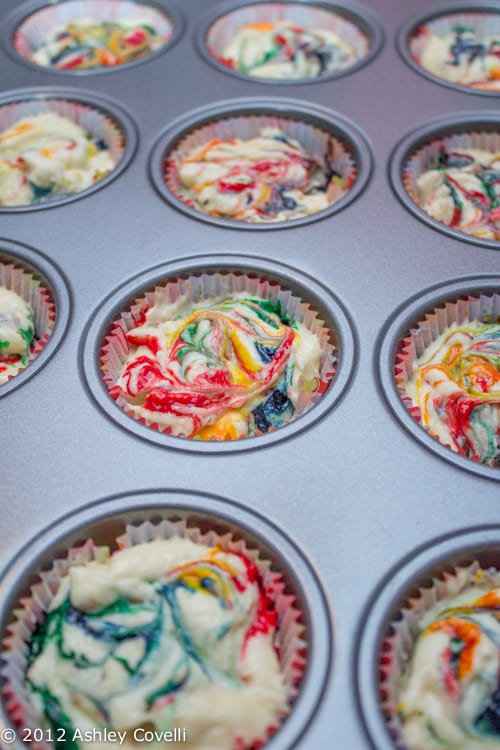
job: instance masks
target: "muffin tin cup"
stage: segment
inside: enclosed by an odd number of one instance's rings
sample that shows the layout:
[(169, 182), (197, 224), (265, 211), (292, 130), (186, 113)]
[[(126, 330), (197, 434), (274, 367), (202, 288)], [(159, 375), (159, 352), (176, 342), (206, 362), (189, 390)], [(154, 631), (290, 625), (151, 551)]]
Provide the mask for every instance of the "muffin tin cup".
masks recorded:
[(46, 88), (41, 87), (13, 91), (0, 96), (0, 132), (9, 128), (22, 118), (50, 112), (69, 119), (89, 132), (93, 138), (102, 140), (106, 143), (116, 166), (105, 176), (89, 187), (76, 193), (68, 193), (34, 205), (0, 205), (0, 213), (36, 211), (63, 205), (91, 194), (108, 184), (122, 173), (134, 155), (137, 143), (136, 128), (129, 115), (115, 102), (92, 92), (78, 91), (62, 87)]
[(381, 387), (388, 404), (396, 417), (418, 442), (436, 455), (457, 466), (486, 478), (500, 481), (500, 469), (479, 463), (457, 453), (434, 438), (420, 423), (420, 413), (418, 407), (413, 406), (404, 390), (414, 361), (430, 343), (436, 339), (449, 324), (469, 319), (484, 319), (488, 314), (500, 315), (500, 276), (483, 276), (459, 278), (442, 285), (436, 286), (404, 302), (389, 320), (377, 344), (379, 353), (378, 372)]
[[(427, 26), (440, 35), (444, 35), (457, 25), (467, 25), (472, 21), (486, 34), (491, 35), (496, 32), (500, 33), (500, 10), (497, 2), (490, 0), (480, 0), (476, 3), (467, 2), (458, 2), (441, 8), (430, 13), (419, 12), (408, 19), (399, 30), (397, 36), (397, 48), (402, 58), (415, 72), (433, 82), (456, 91), (477, 95), (496, 97), (500, 96), (500, 90), (487, 90), (445, 80), (422, 67), (418, 61), (422, 43), (417, 36), (418, 30), (422, 27)], [(481, 16), (485, 13), (489, 15), (487, 19)], [(498, 21), (493, 15), (498, 15)]]
[[(99, 546), (122, 549), (159, 538), (185, 537), (195, 542), (247, 554), (258, 566), (266, 592), (274, 602), (279, 618), (277, 634), (281, 662), (287, 689), (287, 704), (277, 722), (260, 740), (274, 750), (286, 750), (300, 735), (317, 708), (328, 672), (331, 649), (331, 634), (328, 608), (319, 582), (304, 556), (286, 536), (262, 517), (215, 496), (180, 490), (154, 490), (109, 498), (64, 517), (33, 539), (7, 568), (0, 580), (0, 589), (5, 603), (0, 613), (0, 624), (4, 649), (0, 659), (3, 682), (0, 721), (17, 728), (19, 738), (13, 748), (22, 747), (23, 727), (35, 730), (40, 723), (31, 705), (24, 683), (28, 643), (37, 624), (43, 620), (61, 580), (73, 562), (86, 562), (100, 557)], [(51, 745), (44, 740), (33, 745), (38, 750), (50, 750)]]
[[(97, 75), (125, 70), (155, 59), (171, 48), (180, 37), (183, 30), (183, 19), (177, 8), (169, 3), (158, 0), (136, 2), (132, 0), (67, 0), (51, 4), (44, 0), (37, 0), (22, 6), (6, 20), (2, 37), (2, 43), (5, 50), (15, 60), (39, 72), (73, 77), (77, 76)], [(105, 66), (88, 69), (61, 70), (55, 67), (41, 65), (31, 59), (32, 54), (37, 51), (47, 36), (57, 27), (71, 22), (90, 17), (100, 20), (111, 20), (115, 21), (136, 19), (141, 22), (146, 22), (161, 34), (165, 39), (164, 43), (149, 54), (132, 61), (115, 66)]]
[(30, 304), (34, 312), (35, 326), (35, 338), (25, 365), (20, 365), (19, 370), (0, 386), (0, 398), (8, 394), (32, 377), (48, 360), (56, 350), (64, 334), (69, 318), (69, 296), (66, 284), (59, 270), (46, 258), (29, 247), (0, 238), (0, 285), (17, 293)]
[(409, 750), (402, 735), (400, 722), (397, 713), (397, 693), (404, 667), (411, 653), (418, 631), (419, 620), (441, 599), (462, 589), (468, 582), (472, 582), (477, 571), (495, 568), (495, 581), (500, 575), (500, 526), (488, 526), (455, 532), (411, 553), (389, 572), (377, 589), (363, 616), (359, 635), (359, 648), (356, 659), (358, 697), (365, 728), (376, 750)]
[[(331, 80), (355, 72), (373, 60), (379, 52), (383, 43), (383, 32), (379, 20), (362, 6), (354, 2), (342, 4), (322, 0), (306, 6), (299, 2), (268, 2), (264, 0), (242, 4), (231, 1), (217, 5), (217, 10), (212, 10), (205, 16), (198, 29), (196, 37), (197, 48), (204, 60), (221, 71), (245, 81), (268, 84), (305, 84)], [(301, 78), (282, 78), (278, 79), (251, 75), (241, 72), (224, 61), (224, 50), (240, 26), (252, 23), (268, 23), (277, 20), (291, 20), (306, 29), (325, 29), (335, 33), (355, 50), (355, 57), (351, 63), (342, 69), (327, 71), (318, 76)]]
[(454, 148), (480, 148), (492, 151), (500, 147), (500, 117), (499, 113), (483, 111), (470, 115), (457, 113), (435, 119), (412, 131), (396, 147), (389, 162), (389, 176), (395, 194), (405, 207), (419, 219), (433, 228), (450, 237), (476, 245), (491, 249), (500, 250), (500, 240), (477, 237), (449, 226), (435, 219), (416, 203), (416, 181), (422, 172), (435, 167), (438, 149), (442, 146)]
[[(351, 325), (339, 302), (311, 279), (295, 272), (289, 267), (252, 257), (223, 255), (219, 256), (199, 256), (152, 269), (120, 287), (93, 315), (85, 333), (81, 348), (82, 366), (90, 393), (109, 417), (130, 431), (159, 445), (194, 452), (212, 452), (219, 453), (238, 452), (272, 444), (310, 426), (328, 411), (341, 396), (348, 383), (355, 356), (355, 343)], [(126, 332), (136, 326), (142, 308), (156, 299), (175, 300), (188, 290), (195, 301), (224, 292), (246, 291), (279, 300), (293, 320), (298, 320), (318, 336), (322, 347), (320, 366), (320, 382), (305, 385), (296, 406), (297, 412), (292, 421), (268, 433), (238, 440), (220, 441), (207, 441), (171, 436), (160, 430), (152, 417), (150, 426), (135, 417), (121, 398), (115, 403), (114, 386), (128, 354)]]
[[(364, 136), (352, 122), (323, 107), (295, 100), (262, 97), (233, 100), (201, 108), (181, 118), (163, 132), (153, 149), (150, 158), (150, 173), (153, 183), (160, 195), (176, 208), (195, 219), (227, 228), (258, 231), (302, 226), (326, 217), (343, 209), (359, 195), (369, 181), (372, 165), (371, 152)], [(213, 138), (230, 139), (237, 138), (248, 139), (258, 136), (262, 127), (280, 127), (287, 135), (299, 141), (305, 150), (320, 162), (324, 162), (327, 149), (333, 149), (333, 167), (350, 185), (342, 197), (336, 199), (324, 210), (299, 218), (282, 221), (248, 222), (210, 215), (195, 207), (193, 203), (182, 194), (181, 187), (176, 171), (177, 160)]]

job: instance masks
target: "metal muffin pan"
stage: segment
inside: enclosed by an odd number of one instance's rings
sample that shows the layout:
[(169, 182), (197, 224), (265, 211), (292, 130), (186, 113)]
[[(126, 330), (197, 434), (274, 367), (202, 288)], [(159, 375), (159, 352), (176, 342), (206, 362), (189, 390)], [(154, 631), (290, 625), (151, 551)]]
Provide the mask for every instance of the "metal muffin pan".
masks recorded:
[[(70, 78), (81, 76), (90, 76), (119, 71), (128, 69), (152, 60), (168, 51), (182, 35), (184, 27), (184, 20), (182, 14), (176, 6), (163, 0), (140, 0), (137, 4), (151, 7), (160, 15), (166, 18), (172, 26), (171, 34), (167, 42), (158, 49), (144, 57), (118, 66), (102, 67), (94, 69), (68, 70), (50, 69), (51, 74), (66, 76)], [(7, 17), (2, 25), (3, 29), (1, 41), (4, 51), (16, 61), (28, 66), (33, 70), (39, 70), (44, 68), (26, 57), (18, 53), (12, 42), (17, 31), (33, 15), (43, 9), (51, 7), (51, 3), (46, 0), (37, 0), (24, 4)]]
[[(306, 667), (291, 712), (269, 744), (274, 750), (284, 750), (294, 744), (315, 712), (328, 676), (333, 640), (331, 620), (326, 599), (318, 578), (300, 549), (277, 527), (258, 514), (226, 499), (207, 494), (177, 490), (163, 491), (131, 492), (126, 495), (110, 497), (67, 515), (42, 531), (22, 549), (6, 572), (0, 585), (2, 598), (6, 604), (0, 614), (0, 632), (4, 632), (11, 619), (9, 614), (23, 596), (29, 595), (30, 586), (39, 581), (39, 573), (52, 567), (54, 560), (64, 558), (66, 551), (91, 538), (97, 546), (104, 545), (116, 550), (115, 539), (125, 532), (125, 528), (149, 521), (155, 524), (163, 520), (184, 521), (188, 527), (196, 527), (203, 532), (212, 530), (221, 536), (230, 532), (237, 539), (243, 539), (249, 549), (258, 549), (262, 559), (270, 561), (273, 569), (282, 574), (285, 585), (285, 593), (293, 598), (302, 616), (301, 624), (304, 628), (305, 653)], [(0, 706), (0, 724), (12, 726), (12, 720)], [(24, 747), (20, 741), (13, 747)]]
[(447, 136), (463, 133), (500, 133), (500, 113), (493, 111), (486, 111), (480, 110), (471, 115), (454, 112), (421, 125), (404, 137), (397, 145), (392, 155), (389, 167), (390, 177), (393, 189), (402, 204), (419, 219), (435, 229), (448, 235), (467, 242), (496, 250), (500, 250), (500, 241), (473, 236), (446, 225), (431, 216), (414, 201), (407, 191), (403, 183), (403, 176), (407, 162), (421, 147)]
[[(358, 197), (365, 187), (370, 177), (372, 166), (372, 159), (369, 145), (365, 137), (356, 125), (335, 113), (307, 102), (277, 98), (265, 97), (252, 99), (246, 98), (215, 104), (192, 113), (187, 118), (181, 118), (170, 126), (162, 133), (152, 151), (149, 164), (151, 179), (160, 195), (179, 210), (187, 214), (192, 218), (230, 228), (257, 230), (281, 229), (291, 226), (301, 226), (326, 217), (341, 210)], [(165, 163), (178, 144), (187, 136), (206, 125), (221, 122), (230, 118), (244, 118), (259, 115), (266, 115), (299, 122), (320, 130), (330, 135), (341, 143), (352, 157), (357, 174), (353, 185), (346, 194), (323, 210), (301, 218), (275, 222), (249, 223), (211, 215), (187, 204), (168, 187), (165, 180)], [(237, 123), (233, 129), (236, 133), (238, 129)]]
[[(57, 109), (74, 104), (83, 111), (88, 109), (90, 117), (95, 112), (103, 121), (97, 125), (104, 128), (104, 121), (110, 122), (112, 126), (123, 138), (123, 149), (119, 160), (114, 168), (105, 176), (86, 189), (70, 194), (62, 194), (50, 200), (31, 205), (0, 205), (0, 212), (22, 212), (43, 210), (78, 200), (101, 189), (119, 176), (127, 167), (135, 152), (137, 144), (137, 131), (133, 120), (119, 104), (108, 98), (97, 96), (91, 91), (84, 92), (66, 87), (42, 87), (13, 91), (0, 95), (0, 108), (11, 105), (23, 105), (23, 112), (19, 118), (52, 111), (72, 119), (72, 115), (64, 114)], [(98, 132), (90, 130), (93, 125), (85, 125), (95, 138)], [(82, 116), (82, 126), (86, 122)]]
[[(367, 64), (376, 57), (382, 47), (384, 40), (383, 28), (378, 18), (366, 7), (354, 2), (339, 3), (328, 0), (320, 0), (309, 4), (324, 11), (339, 15), (359, 28), (369, 41), (368, 53), (346, 69), (324, 73), (316, 78), (309, 78), (302, 81), (303, 84), (329, 80), (355, 72)], [(245, 81), (249, 81), (249, 76), (227, 66), (222, 63), (213, 56), (207, 46), (207, 38), (213, 25), (225, 16), (249, 6), (265, 5), (267, 0), (252, 0), (243, 4), (229, 0), (229, 2), (222, 2), (210, 9), (200, 22), (196, 37), (197, 48), (203, 59), (221, 71)], [(302, 3), (286, 0), (276, 0), (274, 4), (281, 5), (300, 6)], [(268, 78), (260, 78), (261, 82), (268, 84), (277, 84), (277, 80)], [(283, 79), (278, 84), (297, 84), (295, 80)]]
[(419, 28), (443, 16), (465, 13), (500, 13), (498, 3), (493, 0), (482, 0), (473, 3), (467, 0), (463, 2), (456, 2), (452, 4), (444, 5), (438, 9), (434, 5), (433, 9), (428, 9), (424, 12), (420, 9), (418, 13), (405, 20), (397, 36), (397, 47), (402, 58), (415, 72), (433, 82), (454, 90), (483, 96), (498, 97), (500, 92), (486, 91), (447, 81), (424, 69), (413, 57), (409, 48), (409, 42)]
[[(498, 482), (446, 460), (414, 438), (389, 407), (379, 376), (380, 348), (396, 310), (452, 280), (459, 288), (467, 278), (480, 278), (485, 287), (498, 283), (500, 253), (434, 230), (411, 214), (395, 196), (386, 172), (390, 157), (399, 141), (421, 124), (456, 113), (474, 120), (486, 99), (434, 84), (402, 63), (395, 42), (398, 29), (414, 12), (430, 13), (450, 5), (439, 0), (422, 6), (414, 0), (378, 0), (373, 7), (383, 25), (386, 44), (374, 60), (351, 74), (315, 83), (274, 85), (272, 94), (353, 121), (369, 141), (375, 167), (362, 193), (342, 210), (306, 225), (285, 225), (278, 231), (249, 231), (195, 220), (160, 197), (149, 176), (148, 160), (161, 132), (223, 102), (269, 98), (269, 84), (228, 75), (205, 62), (196, 49), (196, 34), (207, 8), (206, 0), (193, 0), (183, 6), (186, 23), (182, 37), (163, 55), (113, 74), (70, 78), (72, 89), (88, 96), (89, 90), (120, 105), (137, 123), (137, 153), (119, 177), (84, 199), (34, 212), (1, 212), (1, 234), (12, 241), (39, 249), (65, 275), (72, 303), (71, 320), (60, 346), (43, 368), (2, 400), (2, 518), (0, 566), (5, 568), (2, 594), (11, 586), (11, 561), (20, 553), (27, 572), (39, 549), (29, 542), (41, 529), (85, 508), (89, 524), (99, 519), (101, 499), (113, 496), (117, 515), (133, 509), (132, 493), (169, 488), (206, 498), (209, 513), (211, 496), (232, 498), (231, 516), (246, 526), (250, 510), (284, 532), (308, 556), (329, 601), (336, 632), (331, 664), (322, 648), (317, 657), (329, 674), (314, 714), (296, 714), (302, 731), (288, 735), (287, 749), (312, 750), (319, 748), (370, 750), (376, 747), (363, 725), (367, 708), (357, 700), (356, 657), (367, 612), (381, 590), (378, 583), (422, 549), (432, 565), (429, 543), (472, 526), (491, 528), (498, 526)], [(267, 260), (306, 288), (313, 282), (324, 305), (331, 296), (353, 326), (356, 356), (342, 396), (323, 416), (286, 439), (235, 452), (192, 452), (159, 445), (121, 428), (94, 405), (82, 367), (83, 341), (92, 311), (108, 312), (111, 295), (156, 268), (203, 262), (210, 256), (229, 266), (244, 257), (259, 269)], [(54, 86), (62, 80), (58, 74), (29, 67), (0, 49), (2, 91)], [(376, 678), (373, 661), (361, 668), (359, 682), (370, 690)], [(16, 0), (4, 0), (0, 14), (2, 21), (17, 9)], [(11, 599), (4, 595), (0, 616), (8, 618)], [(277, 550), (288, 560), (287, 548), (273, 536)], [(404, 568), (402, 586), (411, 584), (412, 572)], [(268, 538), (256, 521), (250, 521), (257, 535)], [(305, 677), (320, 685), (319, 670)], [(226, 8), (214, 1), (209, 12)], [(367, 635), (373, 651), (377, 636)], [(57, 527), (71, 535), (71, 525)], [(46, 543), (58, 547), (55, 536)]]

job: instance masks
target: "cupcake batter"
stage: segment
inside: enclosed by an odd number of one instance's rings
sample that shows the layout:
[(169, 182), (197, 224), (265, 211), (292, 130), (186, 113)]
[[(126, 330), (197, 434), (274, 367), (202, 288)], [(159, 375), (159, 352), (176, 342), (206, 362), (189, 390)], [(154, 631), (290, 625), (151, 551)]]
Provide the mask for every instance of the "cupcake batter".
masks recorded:
[(442, 35), (437, 35), (428, 27), (423, 26), (415, 39), (414, 45), (422, 46), (422, 50), (418, 56), (414, 54), (418, 63), (426, 70), (436, 76), (449, 82), (483, 90), (500, 92), (500, 34), (496, 36), (481, 36), (473, 26), (457, 26), (449, 33)]
[(21, 118), (11, 127), (0, 133), (0, 205), (7, 206), (34, 205), (62, 195), (73, 194), (86, 189), (109, 173), (116, 165), (105, 143), (95, 138), (71, 120), (51, 112)]
[(92, 17), (59, 26), (45, 38), (43, 45), (33, 53), (31, 59), (41, 66), (67, 70), (87, 69), (117, 66), (145, 57), (163, 45), (168, 40), (158, 33), (150, 24), (134, 19), (126, 19), (103, 21)]
[(415, 362), (413, 374), (407, 385), (406, 392), (421, 412), (422, 424), (433, 436), (453, 450), (474, 460), (492, 466), (500, 466), (500, 322), (492, 323), (473, 321), (459, 325), (455, 323), (445, 330), (425, 351)]
[(352, 185), (354, 178), (344, 178), (334, 170), (327, 154), (322, 164), (317, 161), (296, 141), (277, 128), (263, 128), (258, 136), (245, 141), (238, 138), (229, 141), (213, 140), (193, 150), (187, 155), (170, 161), (166, 171), (175, 170), (180, 182), (181, 194), (184, 200), (198, 209), (213, 216), (224, 217), (246, 222), (282, 221), (310, 215), (323, 210), (343, 196)]
[(117, 384), (111, 390), (113, 397), (124, 399), (127, 407), (138, 419), (157, 424), (163, 432), (178, 436), (209, 440), (237, 439), (265, 432), (283, 425), (292, 420), (297, 407), (303, 381), (319, 378), (321, 347), (318, 337), (299, 322), (290, 322), (277, 304), (242, 293), (229, 298), (207, 298), (195, 304), (185, 295), (172, 304), (159, 302), (144, 312), (141, 324), (127, 334), (130, 351)]
[(450, 227), (474, 236), (489, 239), (500, 240), (500, 154), (478, 149), (456, 149), (448, 152), (444, 146), (440, 149), (437, 167), (423, 172), (416, 181), (418, 205), (434, 218)]
[(281, 20), (276, 22), (246, 24), (238, 29), (229, 45), (224, 50), (221, 61), (235, 69), (252, 76), (279, 79), (300, 79), (317, 77), (325, 73), (342, 70), (354, 64), (360, 56), (365, 55), (368, 50), (367, 39), (362, 55), (333, 31), (326, 29), (306, 29), (291, 21)]
[(399, 711), (405, 745), (410, 750), (441, 750), (446, 747), (455, 750), (498, 750), (500, 746), (500, 692), (499, 681), (500, 659), (500, 585), (498, 572), (479, 571), (475, 580), (466, 584), (456, 596), (445, 597), (422, 620), (414, 649), (402, 681)]
[[(257, 566), (243, 553), (227, 552), (179, 537), (135, 545), (98, 561), (73, 566), (61, 582), (44, 622), (37, 627), (29, 647), (27, 682), (32, 701), (55, 736), (65, 736), (64, 750), (103, 750), (112, 746), (135, 750), (140, 742), (146, 747), (165, 748), (166, 742), (144, 742), (148, 732), (178, 731), (168, 746), (174, 750), (243, 750), (264, 737), (287, 711), (286, 687), (275, 647), (277, 613), (266, 591)], [(119, 742), (78, 741), (81, 735), (96, 728), (120, 732)], [(77, 736), (77, 742), (70, 743), (67, 739)]]
[(31, 306), (21, 297), (16, 293), (4, 287), (0, 287), (0, 386), (6, 382), (28, 364), (28, 358), (35, 333), (34, 316)]

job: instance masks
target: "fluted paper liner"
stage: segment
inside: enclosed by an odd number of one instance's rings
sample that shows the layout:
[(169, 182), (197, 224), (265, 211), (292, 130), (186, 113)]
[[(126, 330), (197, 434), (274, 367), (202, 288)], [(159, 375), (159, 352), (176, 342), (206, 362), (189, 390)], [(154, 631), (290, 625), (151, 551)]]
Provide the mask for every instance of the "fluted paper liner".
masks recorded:
[(478, 580), (491, 582), (492, 587), (500, 587), (500, 572), (494, 569), (483, 570), (476, 560), (469, 565), (455, 568), (452, 572), (443, 571), (442, 577), (433, 579), (430, 586), (419, 588), (414, 596), (409, 597), (390, 625), (382, 643), (379, 656), (379, 690), (381, 705), (394, 746), (395, 750), (410, 750), (403, 739), (401, 723), (398, 714), (399, 695), (404, 678), (406, 668), (410, 660), (414, 646), (421, 629), (420, 624), (425, 615), (446, 598), (452, 598), (456, 596), (468, 586)]
[[(415, 204), (420, 207), (417, 188), (417, 179), (426, 171), (436, 169), (439, 165), (440, 150), (444, 148), (447, 152), (465, 149), (473, 149), (484, 150), (500, 156), (500, 121), (496, 124), (492, 124), (492, 131), (474, 131), (458, 132), (436, 138), (421, 146), (412, 153), (403, 168), (402, 181), (408, 195)], [(464, 230), (452, 227), (457, 231), (467, 234)], [(439, 222), (446, 226), (443, 222)]]
[[(342, 142), (327, 131), (298, 119), (265, 114), (229, 116), (200, 126), (196, 126), (165, 155), (164, 176), (166, 186), (180, 201), (195, 209), (203, 216), (205, 212), (183, 193), (183, 187), (178, 175), (179, 162), (194, 150), (213, 140), (230, 141), (237, 138), (247, 140), (258, 137), (261, 133), (262, 128), (277, 128), (283, 131), (286, 136), (296, 140), (308, 154), (327, 170), (331, 168), (345, 180), (344, 194), (348, 192), (356, 181), (358, 170), (353, 156)], [(337, 196), (338, 189), (326, 191), (330, 206), (339, 200)], [(224, 217), (237, 223), (252, 223), (226, 217)], [(272, 223), (273, 219), (269, 219), (265, 223)], [(294, 219), (290, 218), (288, 222), (293, 223)]]
[(331, 340), (331, 333), (324, 325), (310, 305), (279, 284), (241, 274), (204, 273), (170, 282), (146, 292), (144, 296), (139, 298), (112, 323), (111, 331), (102, 347), (100, 360), (103, 379), (116, 403), (121, 408), (131, 417), (151, 428), (161, 431), (161, 427), (155, 421), (153, 412), (150, 421), (139, 419), (122, 396), (116, 382), (120, 376), (129, 351), (126, 334), (138, 325), (144, 311), (160, 301), (167, 301), (170, 305), (183, 295), (188, 294), (193, 303), (198, 303), (209, 297), (229, 296), (243, 292), (255, 297), (280, 303), (282, 312), (292, 321), (300, 322), (319, 338), (322, 351), (320, 366), (320, 378), (315, 380), (314, 384), (306, 383), (298, 399), (293, 419), (297, 418), (317, 403), (329, 386), (335, 374), (334, 344)]
[[(232, 11), (217, 19), (207, 31), (205, 42), (208, 50), (215, 59), (231, 68), (233, 67), (230, 62), (224, 58), (224, 53), (240, 27), (248, 24), (271, 23), (283, 20), (292, 21), (306, 30), (320, 29), (333, 32), (347, 44), (354, 52), (352, 59), (342, 67), (330, 69), (320, 76), (306, 77), (301, 80), (315, 80), (323, 76), (346, 71), (365, 57), (369, 51), (370, 41), (366, 35), (354, 22), (338, 13), (323, 7), (293, 3), (266, 3), (255, 5), (250, 4)], [(251, 78), (256, 79), (250, 74), (246, 74)], [(243, 72), (234, 67), (237, 72)]]
[[(421, 423), (421, 413), (419, 407), (413, 404), (412, 400), (407, 394), (407, 385), (413, 374), (416, 361), (433, 342), (450, 326), (454, 323), (458, 325), (473, 321), (491, 322), (500, 321), (500, 293), (489, 295), (469, 296), (455, 299), (433, 309), (420, 321), (409, 332), (400, 342), (395, 355), (394, 374), (396, 385), (402, 400), (411, 415), (417, 422)], [(452, 446), (446, 446), (453, 450)]]
[[(57, 2), (46, 5), (26, 18), (16, 29), (12, 42), (14, 48), (20, 56), (36, 64), (32, 57), (43, 45), (56, 28), (69, 24), (90, 19), (115, 22), (133, 21), (149, 24), (163, 39), (161, 47), (169, 41), (173, 30), (172, 23), (168, 16), (155, 7), (125, 0), (69, 0), (65, 2)], [(85, 70), (87, 74), (103, 68), (102, 66)], [(132, 63), (126, 62), (115, 67), (119, 69)], [(147, 59), (152, 53), (148, 53), (137, 60)], [(76, 70), (64, 70), (65, 73), (83, 72)], [(40, 66), (41, 68), (50, 69), (57, 66)], [(111, 71), (113, 67), (105, 68)]]
[(9, 262), (0, 260), (0, 285), (16, 293), (30, 304), (34, 314), (35, 332), (34, 338), (26, 357), (26, 365), (19, 361), (19, 368), (9, 376), (9, 380), (27, 367), (40, 353), (46, 345), (54, 329), (56, 316), (56, 309), (52, 294), (35, 275), (25, 269), (20, 262), (15, 261)]
[[(125, 133), (117, 121), (110, 115), (89, 103), (78, 102), (70, 99), (50, 97), (46, 98), (32, 98), (0, 104), (0, 133), (8, 129), (21, 119), (49, 112), (53, 113), (70, 120), (82, 128), (90, 134), (91, 139), (102, 140), (106, 145), (114, 162), (114, 168), (108, 174), (112, 173), (120, 163), (125, 151)], [(79, 195), (79, 191), (74, 193), (62, 193), (42, 202), (51, 205), (62, 199)], [(94, 186), (99, 184), (99, 179), (93, 185), (85, 190), (91, 190)]]
[(455, 82), (430, 71), (421, 65), (421, 58), (427, 42), (428, 32), (441, 38), (453, 32), (455, 27), (473, 27), (476, 31), (476, 36), (479, 41), (489, 37), (495, 37), (500, 38), (500, 12), (492, 9), (485, 11), (460, 11), (447, 13), (420, 24), (412, 33), (408, 41), (408, 48), (412, 58), (427, 74), (432, 76), (437, 80), (467, 89), (489, 91), (500, 93), (500, 81), (495, 84), (479, 84)]
[[(300, 686), (306, 667), (308, 646), (305, 637), (300, 604), (294, 595), (288, 592), (281, 572), (272, 569), (270, 562), (262, 557), (259, 549), (249, 548), (244, 540), (236, 537), (230, 532), (221, 535), (212, 530), (204, 532), (185, 521), (164, 520), (158, 523), (144, 522), (137, 526), (127, 525), (123, 534), (111, 542), (112, 551), (123, 549), (155, 540), (182, 537), (210, 547), (218, 546), (225, 552), (243, 553), (256, 564), (261, 575), (265, 592), (274, 603), (278, 616), (278, 624), (275, 643), (285, 681), (287, 696), (274, 725), (268, 728), (261, 738), (245, 750), (257, 750), (277, 731), (300, 691)], [(83, 565), (93, 560), (103, 561), (108, 555), (108, 546), (95, 546), (92, 540), (88, 539), (81, 546), (70, 548), (63, 559), (55, 559), (49, 571), (39, 573), (40, 581), (30, 586), (30, 594), (20, 600), (19, 605), (13, 612), (13, 621), (7, 628), (7, 634), (3, 640), (4, 650), (0, 656), (1, 672), (4, 683), (2, 690), (5, 706), (15, 725), (20, 729), (24, 727), (34, 729), (40, 726), (40, 720), (30, 700), (25, 678), (30, 641), (37, 625), (44, 620), (62, 579), (66, 576), (70, 567), (74, 565)], [(53, 750), (53, 746), (44, 740), (31, 742), (31, 750)]]

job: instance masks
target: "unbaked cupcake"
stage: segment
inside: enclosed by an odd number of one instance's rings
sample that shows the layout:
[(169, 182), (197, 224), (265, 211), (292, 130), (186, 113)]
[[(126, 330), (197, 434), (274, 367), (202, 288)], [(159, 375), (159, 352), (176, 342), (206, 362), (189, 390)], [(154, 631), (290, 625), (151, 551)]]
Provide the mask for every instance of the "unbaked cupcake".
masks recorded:
[(409, 40), (409, 50), (414, 60), (427, 72), (446, 82), (472, 89), (500, 93), (500, 14), (492, 12), (466, 12), (453, 13), (438, 17), (418, 27)]
[(44, 348), (52, 333), (55, 323), (55, 306), (50, 292), (30, 273), (16, 263), (0, 259), (0, 386), (5, 384), (27, 367)]
[(481, 463), (494, 467), (500, 466), (500, 295), (495, 295), (450, 302), (429, 313), (401, 344), (400, 351), (396, 358), (395, 372), (398, 389), (410, 412), (432, 436), (455, 452)]
[(409, 159), (404, 169), (403, 180), (406, 189), (413, 201), (430, 216), (450, 228), (484, 240), (500, 240), (500, 138), (497, 132), (466, 132), (449, 135), (420, 147)]
[(198, 440), (233, 440), (255, 436), (280, 428), (306, 411), (327, 388), (334, 374), (333, 351), (328, 332), (306, 304), (275, 284), (230, 274), (207, 274), (202, 277), (172, 282), (149, 293), (116, 321), (101, 356), (104, 379), (113, 398), (132, 417), (167, 434)]
[(246, 76), (270, 80), (309, 80), (346, 72), (365, 58), (370, 50), (370, 40), (353, 18), (344, 16), (325, 7), (298, 3), (259, 3), (240, 7), (218, 18), (207, 30), (205, 44), (211, 56), (221, 64)]
[(13, 41), (14, 47), (22, 57), (40, 66), (67, 72), (111, 69), (146, 58), (164, 46), (172, 36), (172, 25), (170, 19), (156, 7), (125, 0), (68, 0), (63, 3), (47, 5), (26, 18), (16, 30)]
[(182, 202), (202, 213), (243, 223), (268, 223), (292, 221), (324, 211), (344, 197), (355, 183), (357, 172), (353, 157), (341, 142), (328, 133), (305, 123), (269, 115), (231, 117), (199, 128), (191, 132), (166, 155), (165, 168), (165, 182), (169, 190)]
[(65, 560), (58, 560), (24, 600), (5, 644), (3, 675), (8, 708), (24, 726), (45, 726), (43, 748), (50, 747), (49, 732), (58, 746), (82, 750), (102, 750), (106, 746), (134, 749), (139, 743), (148, 748), (170, 747), (197, 750), (246, 750), (263, 746), (288, 712), (303, 671), (303, 643), (300, 638), (299, 614), (279, 575), (254, 551), (228, 533), (221, 536), (212, 531), (202, 532), (181, 522), (164, 521), (157, 525), (147, 523), (128, 529), (111, 556), (108, 547), (97, 547), (89, 540), (81, 547), (70, 549)]
[(500, 575), (496, 569), (483, 570), (476, 562), (434, 581), (431, 588), (420, 590), (419, 595), (411, 600), (401, 614), (401, 619), (394, 627), (394, 633), (386, 641), (385, 662), (383, 686), (397, 706), (397, 715), (392, 709), (389, 713), (389, 724), (399, 737), (398, 747), (408, 750), (431, 750), (448, 747), (458, 750), (496, 750), (500, 745), (499, 700), (498, 679), (500, 660), (500, 626), (498, 616), (500, 604)]
[(114, 170), (115, 163), (108, 146), (102, 139), (96, 138), (73, 120), (50, 111), (20, 118), (10, 127), (0, 132), (0, 206), (19, 206), (34, 205), (85, 190)]

